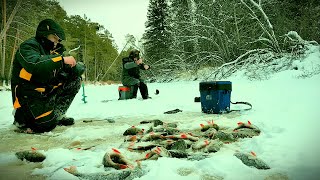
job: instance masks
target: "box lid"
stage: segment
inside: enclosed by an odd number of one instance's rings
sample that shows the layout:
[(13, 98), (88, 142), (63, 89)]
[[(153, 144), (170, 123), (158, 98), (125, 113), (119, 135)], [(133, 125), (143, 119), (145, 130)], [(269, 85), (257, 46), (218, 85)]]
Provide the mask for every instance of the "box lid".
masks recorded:
[(200, 82), (199, 87), (200, 91), (209, 90), (230, 90), (231, 92), (232, 88), (232, 83), (229, 81), (210, 81), (206, 82)]

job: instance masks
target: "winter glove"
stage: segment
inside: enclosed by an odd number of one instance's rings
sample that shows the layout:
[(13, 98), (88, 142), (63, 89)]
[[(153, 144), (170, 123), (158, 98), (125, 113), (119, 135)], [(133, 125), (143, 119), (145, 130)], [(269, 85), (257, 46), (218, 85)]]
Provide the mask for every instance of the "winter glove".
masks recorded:
[(54, 52), (55, 52), (62, 55), (65, 50), (66, 52), (66, 49), (63, 44), (59, 43), (58, 43), (56, 47), (53, 51)]
[(64, 67), (60, 72), (59, 70), (58, 78), (61, 80), (65, 80), (70, 78), (81, 77), (81, 76), (84, 72), (86, 70), (86, 66), (81, 62), (77, 62), (77, 64), (73, 67), (68, 66), (70, 65), (64, 65)]
[[(148, 70), (152, 67), (150, 65), (144, 65), (145, 70)], [(147, 68), (145, 67), (148, 66)]]
[(73, 70), (73, 75), (77, 77), (79, 77), (83, 74), (86, 69), (86, 68), (85, 64), (81, 62), (77, 62), (76, 66), (72, 68)]
[[(150, 68), (150, 66), (143, 63), (139, 64), (140, 69), (145, 70), (151, 69)], [(147, 69), (146, 67), (147, 65)]]

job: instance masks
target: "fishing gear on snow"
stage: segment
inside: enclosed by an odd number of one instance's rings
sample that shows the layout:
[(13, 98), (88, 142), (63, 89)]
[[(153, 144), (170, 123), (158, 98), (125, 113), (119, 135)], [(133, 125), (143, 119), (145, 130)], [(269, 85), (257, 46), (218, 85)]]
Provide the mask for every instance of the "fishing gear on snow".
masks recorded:
[[(234, 103), (229, 100), (231, 99), (232, 83), (229, 81), (210, 81), (206, 82), (200, 82), (199, 87), (200, 93), (200, 97), (195, 97), (194, 101), (197, 102), (201, 102), (201, 106), (202, 112), (210, 114), (215, 114), (228, 113), (234, 111), (239, 111), (248, 110), (252, 109), (252, 105), (248, 102), (236, 102)], [(231, 110), (230, 107), (230, 103), (233, 104), (244, 104), (250, 106), (250, 107), (245, 109), (239, 110)]]

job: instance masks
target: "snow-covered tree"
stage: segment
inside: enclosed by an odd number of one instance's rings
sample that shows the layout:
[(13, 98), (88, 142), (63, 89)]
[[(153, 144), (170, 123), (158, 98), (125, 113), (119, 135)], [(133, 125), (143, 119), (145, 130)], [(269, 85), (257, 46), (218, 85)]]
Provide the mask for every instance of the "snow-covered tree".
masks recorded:
[(150, 0), (148, 9), (146, 26), (146, 30), (143, 38), (144, 40), (144, 53), (145, 51), (144, 57), (146, 61), (159, 69), (166, 69), (171, 65), (167, 61), (172, 59), (172, 54), (171, 50), (172, 42), (171, 29), (170, 22), (168, 18), (169, 8), (167, 0)]
[(193, 11), (193, 4), (192, 0), (172, 0), (171, 7), (171, 15), (173, 22), (173, 23), (174, 49), (173, 47), (175, 58), (176, 60), (180, 60), (181, 62), (190, 63), (191, 63), (197, 59), (196, 52), (197, 37), (195, 35), (195, 31)]

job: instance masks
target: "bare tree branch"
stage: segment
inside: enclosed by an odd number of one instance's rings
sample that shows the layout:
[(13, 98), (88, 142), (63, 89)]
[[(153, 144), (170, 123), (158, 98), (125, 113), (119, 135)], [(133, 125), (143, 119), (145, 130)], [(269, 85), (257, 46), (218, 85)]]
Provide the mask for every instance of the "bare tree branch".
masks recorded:
[(5, 34), (9, 28), (14, 17), (18, 10), (18, 8), (19, 8), (22, 1), (23, 0), (18, 0), (17, 3), (14, 8), (11, 14), (10, 15), (10, 16), (7, 22), (5, 22), (5, 26), (4, 26), (3, 30), (1, 30), (0, 36), (0, 40), (2, 40), (4, 38)]
[[(210, 74), (209, 75), (207, 78), (204, 79), (208, 80), (214, 73), (214, 79), (217, 79), (217, 75), (222, 72), (223, 72), (223, 69), (227, 67), (236, 68), (236, 65), (242, 63), (243, 63), (244, 58), (251, 54), (264, 52), (268, 52), (268, 50), (264, 49), (256, 49), (248, 51), (237, 58), (233, 61), (226, 63), (219, 67), (214, 71)], [(224, 75), (221, 76), (224, 77)], [(232, 73), (231, 71), (230, 73)]]

